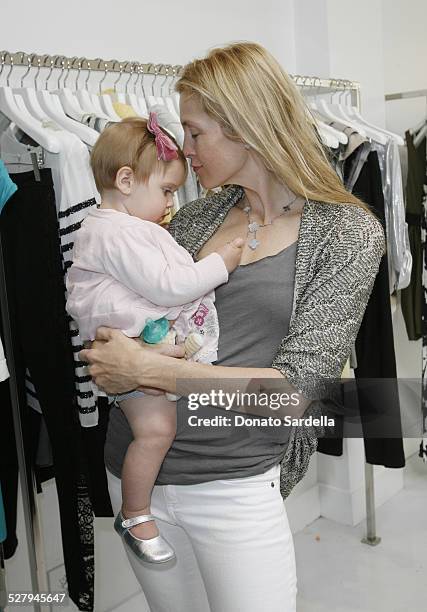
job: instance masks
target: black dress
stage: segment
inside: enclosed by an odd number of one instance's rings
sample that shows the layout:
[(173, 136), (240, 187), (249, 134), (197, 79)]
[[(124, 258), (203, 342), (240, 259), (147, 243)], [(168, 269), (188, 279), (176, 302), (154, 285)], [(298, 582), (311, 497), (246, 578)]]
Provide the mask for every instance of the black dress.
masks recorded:
[[(362, 424), (366, 461), (373, 464), (396, 468), (404, 467), (405, 461), (401, 428), (399, 399), (396, 376), (397, 376), (390, 299), (387, 253), (383, 256), (370, 298), (355, 343), (357, 366), (354, 371), (355, 380), (343, 385), (342, 398), (344, 413), (353, 414), (358, 410)], [(381, 175), (377, 153), (371, 150), (361, 170), (352, 192), (368, 204), (385, 227), (385, 214)], [(319, 439), (318, 450), (323, 453), (337, 456), (342, 454), (342, 440), (336, 430), (332, 438)], [(372, 379), (388, 379), (382, 383), (372, 385)], [(387, 431), (387, 437), (379, 437), (383, 431)], [(351, 155), (348, 166), (344, 167), (344, 173), (351, 165)]]

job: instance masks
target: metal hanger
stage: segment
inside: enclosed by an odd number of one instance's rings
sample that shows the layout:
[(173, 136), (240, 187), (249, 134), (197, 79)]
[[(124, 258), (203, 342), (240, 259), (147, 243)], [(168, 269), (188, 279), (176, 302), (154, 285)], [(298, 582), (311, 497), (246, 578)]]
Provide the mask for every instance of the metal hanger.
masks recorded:
[(41, 107), (37, 98), (36, 92), (35, 88), (27, 87), (24, 86), (24, 81), (31, 69), (35, 54), (32, 54), (28, 56), (27, 62), (28, 64), (26, 72), (22, 75), (19, 88), (13, 88), (13, 94), (22, 96), (29, 113), (34, 116), (37, 120), (42, 121), (47, 120), (46, 114)]
[[(114, 109), (111, 97), (108, 95), (102, 93), (102, 84), (105, 80), (107, 76), (108, 72), (108, 63), (103, 61), (104, 67), (104, 76), (99, 82), (98, 86), (99, 90), (99, 97), (102, 109), (107, 115), (111, 121), (119, 122), (121, 119)], [(98, 67), (99, 70), (99, 64)]]
[[(78, 58), (68, 59), (64, 57), (60, 58), (61, 71), (58, 78), (56, 90), (54, 92), (58, 97), (64, 110), (65, 114), (74, 119), (80, 122), (85, 112), (76, 96), (75, 96), (73, 91), (65, 86), (68, 75), (72, 66), (73, 60)], [(66, 63), (67, 65), (67, 77), (64, 76)], [(64, 84), (61, 88), (60, 81), (64, 77)]]
[[(146, 117), (146, 106), (144, 100), (144, 105), (140, 104), (141, 99), (137, 97), (136, 92), (136, 84), (139, 78), (139, 72), (138, 74), (139, 65), (136, 61), (130, 64), (130, 75), (126, 83), (125, 87), (126, 103), (130, 105), (138, 116), (142, 117)], [(134, 83), (134, 92), (129, 92), (130, 84), (132, 78), (135, 73), (136, 75), (136, 79)]]
[(54, 59), (50, 58), (50, 70), (45, 82), (45, 89), (37, 91), (37, 96), (42, 108), (50, 118), (58, 125), (79, 137), (82, 141), (91, 146), (95, 144), (99, 134), (94, 130), (67, 116), (65, 113), (58, 96), (48, 90), (48, 85), (54, 66)]
[(8, 120), (12, 121), (26, 134), (46, 150), (52, 153), (59, 153), (61, 149), (61, 145), (59, 139), (55, 136), (55, 132), (47, 127), (43, 127), (42, 123), (30, 114), (21, 97), (22, 104), (14, 97), (13, 92), (10, 86), (10, 76), (13, 69), (13, 57), (4, 50), (1, 54), (0, 66), (1, 64), (0, 77), (4, 69), (6, 55), (10, 55), (11, 67), (6, 79), (6, 86), (0, 87), (0, 111)]

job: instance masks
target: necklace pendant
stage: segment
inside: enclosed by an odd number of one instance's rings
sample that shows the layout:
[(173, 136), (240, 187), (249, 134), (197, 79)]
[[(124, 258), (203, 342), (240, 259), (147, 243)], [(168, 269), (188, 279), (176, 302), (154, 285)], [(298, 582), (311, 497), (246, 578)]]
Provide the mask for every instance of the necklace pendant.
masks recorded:
[(248, 243), (248, 246), (253, 250), (255, 250), (258, 246), (260, 244), (258, 240), (255, 238)]
[(256, 233), (260, 226), (259, 225), (257, 222), (252, 222), (248, 224), (248, 231), (251, 233)]
[(247, 206), (242, 209), (245, 213), (249, 213), (251, 209), (250, 206)]

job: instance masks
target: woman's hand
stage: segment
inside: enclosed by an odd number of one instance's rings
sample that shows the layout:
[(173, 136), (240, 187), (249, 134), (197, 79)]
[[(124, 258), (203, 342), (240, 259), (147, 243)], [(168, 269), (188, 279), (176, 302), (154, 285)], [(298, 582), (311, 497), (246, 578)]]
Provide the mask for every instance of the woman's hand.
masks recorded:
[(158, 365), (160, 370), (162, 365), (162, 355), (180, 358), (184, 356), (184, 347), (166, 344), (148, 345), (140, 341), (129, 338), (118, 330), (104, 327), (100, 327), (97, 331), (96, 339), (91, 349), (82, 350), (79, 355), (80, 359), (89, 363), (89, 372), (97, 386), (108, 393), (123, 393), (140, 387), (145, 392), (147, 388), (141, 387), (143, 383), (143, 374), (146, 368)]

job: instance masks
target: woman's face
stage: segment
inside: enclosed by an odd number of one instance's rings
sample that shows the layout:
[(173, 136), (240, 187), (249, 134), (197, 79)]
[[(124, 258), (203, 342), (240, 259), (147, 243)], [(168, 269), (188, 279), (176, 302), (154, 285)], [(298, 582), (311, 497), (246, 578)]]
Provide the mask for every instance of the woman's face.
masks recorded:
[(192, 167), (196, 172), (203, 187), (208, 189), (227, 184), (239, 184), (239, 180), (248, 157), (248, 152), (244, 147), (243, 143), (230, 140), (223, 132), (221, 126), (204, 111), (197, 97), (182, 93), (180, 100), (180, 116), (184, 131), (184, 138), (183, 151), (185, 156), (191, 159)]

